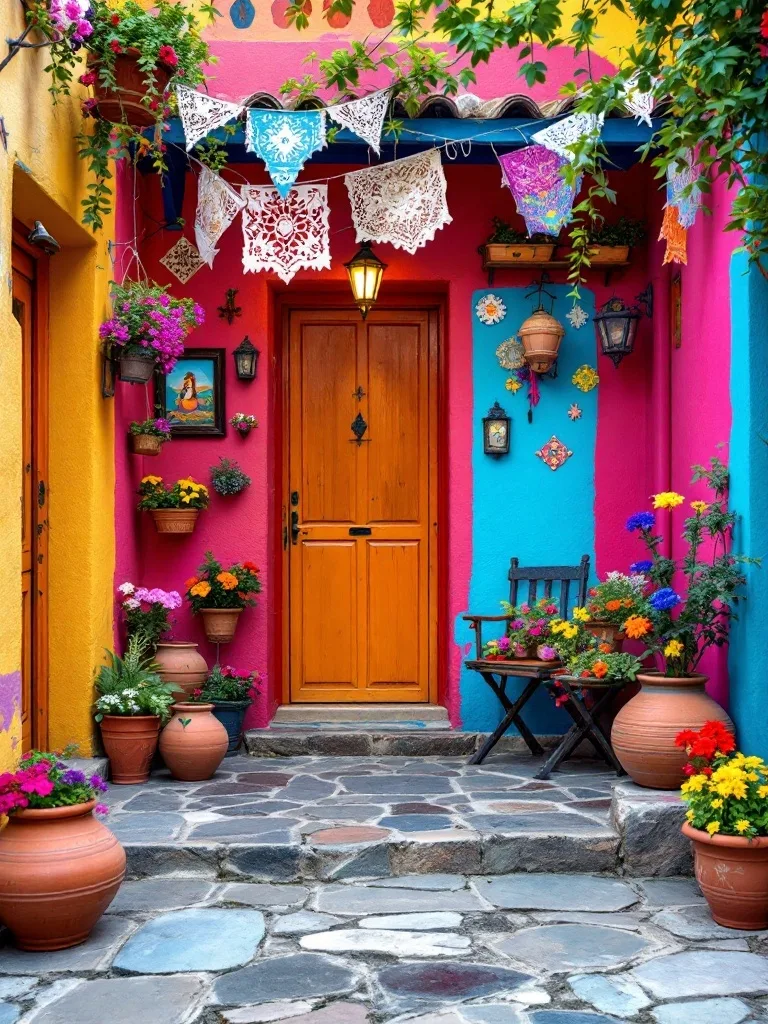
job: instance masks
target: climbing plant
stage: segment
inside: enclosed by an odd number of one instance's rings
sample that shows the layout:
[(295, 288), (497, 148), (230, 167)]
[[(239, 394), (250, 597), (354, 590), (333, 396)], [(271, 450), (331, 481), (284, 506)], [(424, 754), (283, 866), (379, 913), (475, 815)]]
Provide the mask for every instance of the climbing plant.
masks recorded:
[[(489, 0), (396, 0), (394, 20), (384, 37), (352, 40), (321, 60), (314, 52), (307, 56), (308, 74), (285, 82), (282, 91), (300, 101), (328, 88), (344, 95), (365, 93), (367, 77), (384, 67), (392, 73), (397, 94), (409, 114), (416, 113), (420, 96), (439, 89), (450, 95), (475, 81), (474, 68), (504, 47), (517, 51), (519, 74), (529, 88), (547, 80), (546, 50), (568, 45), (584, 62), (562, 92), (576, 96), (576, 110), (597, 114), (623, 109), (628, 82), (643, 92), (653, 89), (666, 114), (642, 153), (662, 179), (670, 165), (682, 171), (686, 149), (695, 149), (699, 179), (687, 186), (684, 196), (697, 186), (706, 198), (716, 178), (739, 187), (732, 202), (729, 228), (744, 233), (744, 245), (753, 261), (768, 256), (768, 149), (765, 132), (768, 116), (768, 13), (764, 0), (581, 0), (580, 4), (565, 0)], [(583, 174), (588, 184), (574, 210), (570, 231), (573, 248), (570, 272), (576, 294), (589, 261), (588, 242), (601, 223), (600, 203), (617, 201), (608, 179), (608, 155), (596, 131), (573, 144), (574, 160), (563, 172), (570, 179)], [(619, 54), (617, 74), (594, 76), (592, 54), (606, 15), (622, 12), (634, 25), (634, 41)], [(350, 16), (359, 0), (327, 0), (322, 5), (296, 0), (286, 11), (297, 31), (306, 28), (312, 19)], [(396, 133), (400, 126), (394, 119), (386, 126)]]

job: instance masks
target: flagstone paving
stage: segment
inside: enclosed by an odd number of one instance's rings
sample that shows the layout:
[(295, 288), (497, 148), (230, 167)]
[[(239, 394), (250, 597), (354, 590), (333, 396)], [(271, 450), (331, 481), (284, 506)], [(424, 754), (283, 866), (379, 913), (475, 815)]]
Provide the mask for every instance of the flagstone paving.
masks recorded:
[(680, 931), (679, 921), (703, 923), (701, 897), (692, 879), (630, 879), (583, 874), (518, 874), (497, 877), (446, 873), (303, 884), (231, 882), (180, 876), (129, 881), (87, 943), (70, 951), (26, 954), (0, 942), (0, 1023), (13, 1024), (265, 1024), (290, 1020), (294, 1024), (563, 1024), (766, 1024), (768, 1017), (768, 932), (739, 934), (737, 951), (722, 946), (723, 939), (707, 939), (714, 949)]

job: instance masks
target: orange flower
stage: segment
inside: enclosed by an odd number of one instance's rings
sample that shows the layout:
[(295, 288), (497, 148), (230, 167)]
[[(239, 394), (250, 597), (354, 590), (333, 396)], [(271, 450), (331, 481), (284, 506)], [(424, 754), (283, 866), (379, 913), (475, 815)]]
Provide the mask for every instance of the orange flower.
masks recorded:
[(223, 571), (216, 576), (216, 580), (221, 583), (225, 590), (234, 590), (238, 585), (238, 581), (236, 576), (229, 572)]
[(190, 589), (190, 595), (203, 598), (207, 597), (211, 590), (210, 584), (206, 581), (199, 582)]
[(632, 615), (626, 621), (623, 628), (629, 638), (634, 639), (638, 639), (646, 635), (652, 629), (652, 623), (648, 618), (636, 615)]
[(622, 601), (617, 599), (613, 599), (606, 602), (605, 607), (607, 611), (616, 611), (620, 609), (622, 605)]
[(627, 608), (631, 608), (633, 604), (633, 603), (632, 599), (628, 598), (624, 598), (622, 602), (622, 606)]
[(592, 671), (594, 677), (598, 679), (605, 677), (608, 671), (608, 665), (603, 661), (597, 661), (593, 664)]
[(189, 590), (199, 582), (199, 578), (194, 576), (186, 580), (185, 586), (185, 590)]
[(606, 654), (611, 653), (612, 649), (611, 645), (607, 643), (602, 643), (598, 645), (598, 649), (601, 653)]

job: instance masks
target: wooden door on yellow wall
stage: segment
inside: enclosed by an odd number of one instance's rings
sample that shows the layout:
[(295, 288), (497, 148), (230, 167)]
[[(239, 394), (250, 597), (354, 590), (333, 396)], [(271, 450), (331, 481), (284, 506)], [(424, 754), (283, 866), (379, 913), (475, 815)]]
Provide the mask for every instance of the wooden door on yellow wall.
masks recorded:
[(425, 702), (435, 697), (437, 614), (437, 313), (427, 310), (379, 310), (363, 321), (357, 310), (292, 310), (287, 319), (289, 350), (287, 544), (289, 563), (289, 616), (288, 661), (292, 702)]
[(13, 278), (12, 305), (13, 313), (21, 328), (22, 362), (22, 459), (21, 534), (22, 556), (21, 589), (22, 613), (22, 743), (25, 751), (34, 746), (45, 748), (47, 744), (48, 689), (47, 684), (47, 460), (48, 442), (47, 419), (47, 279), (44, 258), (34, 259), (20, 240), (13, 248)]

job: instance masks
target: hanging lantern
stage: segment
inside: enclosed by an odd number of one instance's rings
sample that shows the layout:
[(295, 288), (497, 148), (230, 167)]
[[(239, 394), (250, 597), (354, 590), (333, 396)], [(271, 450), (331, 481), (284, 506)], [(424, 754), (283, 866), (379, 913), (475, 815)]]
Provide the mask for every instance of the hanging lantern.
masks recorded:
[(489, 411), (487, 416), (483, 418), (483, 432), (484, 454), (494, 456), (508, 454), (510, 449), (510, 419), (499, 403), (495, 402), (493, 407)]
[(233, 352), (233, 356), (236, 368), (236, 373), (239, 380), (253, 380), (256, 376), (257, 365), (260, 352), (251, 342), (247, 334), (241, 343)]
[(364, 241), (358, 253), (345, 265), (355, 301), (359, 308), (364, 320), (372, 306), (376, 302), (381, 282), (386, 265), (372, 251), (370, 242)]
[(526, 319), (517, 332), (521, 339), (527, 364), (535, 372), (541, 374), (548, 372), (557, 358), (560, 345), (566, 329), (549, 313), (540, 306)]
[[(637, 306), (627, 307), (621, 299), (615, 296), (603, 305), (599, 313), (595, 314), (593, 320), (597, 327), (597, 332), (602, 354), (608, 356), (617, 368), (623, 358), (633, 352), (638, 324), (642, 314)], [(645, 292), (637, 298), (646, 305), (646, 315), (652, 316), (652, 294), (650, 285)]]

